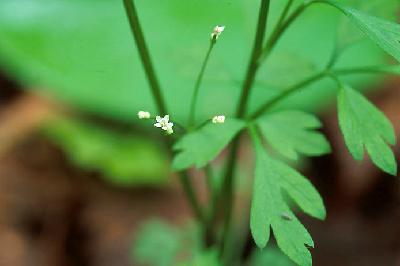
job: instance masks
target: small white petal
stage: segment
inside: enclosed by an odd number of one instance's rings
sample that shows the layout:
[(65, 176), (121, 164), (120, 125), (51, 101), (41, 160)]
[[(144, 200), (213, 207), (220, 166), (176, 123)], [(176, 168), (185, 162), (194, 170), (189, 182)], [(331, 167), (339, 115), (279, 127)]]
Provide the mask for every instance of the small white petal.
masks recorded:
[(169, 121), (169, 115), (165, 115), (163, 119), (167, 122)]
[(162, 119), (160, 116), (156, 116), (156, 120), (157, 122), (161, 122), (161, 118)]
[(163, 126), (159, 123), (155, 123), (154, 126), (160, 128), (158, 127), (162, 127)]

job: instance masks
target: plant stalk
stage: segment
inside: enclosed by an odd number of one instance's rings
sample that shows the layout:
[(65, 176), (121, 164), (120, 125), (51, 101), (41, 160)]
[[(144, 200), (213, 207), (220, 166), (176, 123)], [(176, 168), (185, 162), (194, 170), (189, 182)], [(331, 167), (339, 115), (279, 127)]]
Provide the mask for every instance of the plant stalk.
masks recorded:
[[(236, 117), (243, 118), (245, 114), (250, 94), (256, 75), (259, 66), (258, 62), (265, 36), (270, 4), (270, 0), (262, 0), (259, 11), (258, 22), (253, 48), (247, 70), (245, 80), (242, 87), (242, 91), (238, 107), (236, 113)], [(229, 236), (231, 229), (233, 202), (234, 201), (233, 192), (234, 184), (233, 179), (235, 174), (236, 166), (235, 168), (237, 154), (239, 149), (240, 139), (240, 135), (237, 135), (233, 141), (227, 163), (226, 171), (224, 177), (222, 185), (222, 193), (221, 206), (224, 207), (224, 220), (223, 224), (224, 226), (219, 251), (221, 259), (225, 259), (226, 264), (229, 265), (229, 258), (224, 258), (224, 254), (226, 253), (228, 244), (230, 238)]]
[[(164, 115), (168, 114), (165, 102), (151, 59), (150, 55), (143, 33), (136, 9), (134, 0), (123, 0), (125, 9), (129, 22), (130, 27), (135, 40), (140, 57), (154, 100), (159, 113)], [(181, 185), (185, 193), (195, 217), (205, 226), (206, 224), (206, 220), (194, 190), (187, 172), (182, 171), (178, 173)], [(166, 145), (171, 149), (172, 144), (169, 138)]]
[(192, 128), (194, 125), (196, 117), (197, 100), (198, 98), (199, 90), (201, 83), (203, 79), (204, 73), (210, 57), (212, 51), (215, 44), (215, 40), (211, 40), (210, 43), (209, 47), (199, 73), (195, 84), (193, 93), (190, 106), (189, 120), (188, 123), (189, 128)]
[(129, 22), (131, 30), (136, 42), (137, 48), (139, 51), (140, 58), (146, 74), (147, 79), (149, 83), (153, 98), (154, 98), (159, 114), (163, 115), (167, 115), (167, 110), (162, 91), (157, 78), (155, 72), (151, 59), (149, 52), (143, 33), (134, 2), (136, 0), (123, 0), (126, 12)]

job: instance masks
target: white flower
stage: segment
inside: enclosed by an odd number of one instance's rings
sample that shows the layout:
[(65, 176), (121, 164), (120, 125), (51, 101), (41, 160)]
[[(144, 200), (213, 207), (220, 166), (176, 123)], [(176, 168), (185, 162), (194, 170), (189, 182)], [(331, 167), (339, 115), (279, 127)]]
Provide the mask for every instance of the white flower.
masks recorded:
[(149, 119), (151, 115), (150, 114), (149, 112), (145, 111), (139, 111), (138, 114), (139, 119)]
[(217, 124), (221, 124), (225, 122), (225, 116), (221, 115), (217, 115), (219, 116), (214, 116), (212, 119), (212, 123)]
[(172, 122), (169, 122), (169, 115), (165, 115), (163, 118), (159, 116), (156, 116), (156, 123), (153, 125), (156, 127), (161, 128), (161, 129), (166, 131), (168, 134), (172, 134), (173, 132), (173, 128), (172, 130), (173, 124)]
[(224, 31), (225, 27), (226, 26), (221, 26), (217, 25), (214, 29), (212, 33), (211, 34), (211, 39), (216, 41), (223, 31)]

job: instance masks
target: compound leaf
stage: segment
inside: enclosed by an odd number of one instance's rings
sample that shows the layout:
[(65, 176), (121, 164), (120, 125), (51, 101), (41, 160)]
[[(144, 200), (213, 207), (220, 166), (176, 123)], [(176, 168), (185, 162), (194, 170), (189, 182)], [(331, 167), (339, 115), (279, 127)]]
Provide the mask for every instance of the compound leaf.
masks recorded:
[(364, 148), (365, 147), (374, 164), (389, 174), (396, 175), (397, 171), (397, 164), (393, 153), (388, 144), (395, 144), (395, 134), (392, 125), (385, 115), (371, 103), (361, 94), (348, 86), (342, 86), (339, 91), (338, 98), (338, 112), (339, 124), (347, 146), (353, 157), (357, 160), (363, 160)]
[(314, 247), (313, 241), (307, 230), (296, 217), (286, 202), (283, 193), (286, 192), (302, 210), (314, 217), (322, 219), (325, 217), (325, 208), (322, 200), (319, 194), (307, 179), (295, 170), (283, 163), (273, 159), (264, 151), (262, 146), (257, 138), (253, 138), (256, 151), (256, 164), (252, 204), (251, 208), (250, 225), (252, 235), (258, 247), (264, 248), (268, 242), (270, 234), (270, 227), (272, 227), (273, 232), (279, 247), (286, 255), (299, 265), (312, 265), (312, 260), (311, 255), (307, 247)]
[(329, 143), (323, 134), (314, 130), (321, 127), (320, 121), (314, 116), (305, 112), (288, 110), (290, 111), (282, 111), (264, 116), (259, 119), (258, 123), (265, 138), (271, 146), (287, 158), (297, 160), (299, 152), (308, 156), (319, 156), (331, 152), (330, 144)]
[(222, 124), (214, 124), (210, 123), (193, 132), (191, 132), (181, 138), (174, 146), (174, 150), (179, 152), (175, 157), (172, 165), (175, 170), (182, 170), (194, 166), (198, 168), (202, 167), (215, 158), (234, 137), (238, 132), (244, 128), (245, 124), (243, 121), (235, 119), (228, 119)]

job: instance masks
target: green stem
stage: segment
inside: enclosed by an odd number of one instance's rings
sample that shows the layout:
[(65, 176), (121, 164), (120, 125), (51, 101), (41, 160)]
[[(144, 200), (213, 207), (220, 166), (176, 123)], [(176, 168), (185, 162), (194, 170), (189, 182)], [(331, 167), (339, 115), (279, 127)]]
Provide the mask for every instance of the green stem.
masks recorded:
[(260, 56), (262, 50), (262, 46), (265, 36), (265, 32), (267, 24), (267, 20), (269, 11), (270, 1), (268, 0), (262, 0), (259, 13), (257, 30), (252, 52), (247, 70), (246, 76), (243, 85), (240, 100), (236, 114), (237, 117), (243, 117), (246, 109), (251, 89), (255, 79), (256, 73), (259, 67), (258, 60)]
[(299, 6), (286, 20), (276, 27), (267, 43), (264, 48), (260, 57), (259, 62), (262, 63), (268, 57), (281, 37), (289, 27), (295, 20), (301, 14), (302, 14), (305, 9), (314, 2), (306, 2)]
[(157, 108), (159, 113), (163, 115), (167, 114), (167, 109), (164, 100), (160, 85), (156, 76), (154, 69), (146, 43), (137, 13), (135, 5), (133, 0), (123, 0), (125, 9), (133, 36), (134, 36), (141, 60), (148, 80), (153, 97), (156, 103)]
[(210, 40), (210, 45), (207, 52), (196, 81), (194, 88), (193, 96), (192, 97), (190, 107), (189, 119), (188, 124), (189, 128), (193, 127), (194, 123), (195, 123), (196, 113), (197, 101), (199, 90), (204, 74), (207, 65), (213, 48), (215, 44), (215, 40)]
[(265, 113), (265, 112), (284, 100), (288, 97), (294, 94), (305, 87), (327, 76), (339, 76), (343, 75), (364, 74), (400, 74), (400, 66), (367, 66), (365, 67), (350, 68), (346, 68), (336, 69), (331, 71), (327, 70), (320, 72), (310, 77), (305, 79), (285, 90), (280, 94), (274, 97), (266, 102), (253, 113), (249, 118), (251, 119), (255, 119)]
[(294, 85), (280, 94), (274, 97), (266, 102), (253, 113), (249, 118), (254, 119), (258, 117), (264, 113), (267, 109), (269, 109), (296, 92), (300, 89), (317, 81), (322, 78), (326, 76), (326, 72), (324, 71), (310, 77)]
[(295, 0), (288, 0), (288, 1), (285, 6), (283, 12), (282, 12), (280, 17), (277, 23), (277, 28), (280, 28), (288, 13), (294, 1)]
[(229, 264), (229, 258), (223, 257), (226, 253), (229, 240), (232, 220), (233, 200), (233, 188), (234, 186), (233, 181), (235, 173), (236, 167), (236, 159), (239, 148), (240, 141), (240, 137), (238, 135), (233, 141), (231, 147), (230, 153), (228, 159), (226, 168), (225, 177), (223, 181), (222, 190), (222, 195), (221, 204), (224, 208), (224, 216), (222, 238), (220, 244), (220, 250), (219, 250), (221, 258), (225, 260), (228, 266)]
[[(270, 0), (262, 0), (259, 11), (258, 22), (253, 48), (247, 70), (245, 80), (242, 87), (242, 91), (238, 107), (235, 115), (239, 118), (244, 117), (247, 107), (248, 101), (258, 68), (259, 67), (258, 60), (261, 53), (266, 31), (268, 17), (270, 4)], [(235, 171), (236, 159), (239, 147), (240, 140), (240, 136), (238, 136), (233, 140), (230, 152), (228, 156), (227, 166), (222, 185), (221, 198), (221, 204), (224, 208), (224, 217), (222, 237), (219, 251), (221, 256), (229, 266), (229, 258), (224, 258), (224, 254), (227, 252), (227, 248), (230, 237), (229, 236), (231, 228), (233, 203), (233, 192), (234, 182), (233, 182)]]
[(193, 212), (195, 216), (200, 223), (205, 224), (206, 224), (206, 220), (204, 214), (200, 205), (198, 201), (189, 176), (186, 171), (181, 171), (183, 172), (179, 172), (179, 177), (182, 188), (185, 193), (190, 205)]
[[(130, 27), (135, 40), (148, 82), (159, 113), (162, 114), (168, 114), (162, 93), (150, 56), (137, 13), (134, 0), (123, 0), (124, 5), (129, 22)], [(182, 187), (187, 197), (196, 218), (206, 226), (206, 220), (199, 203), (187, 172), (180, 172), (179, 175)], [(168, 147), (172, 147), (171, 139), (168, 139)]]

